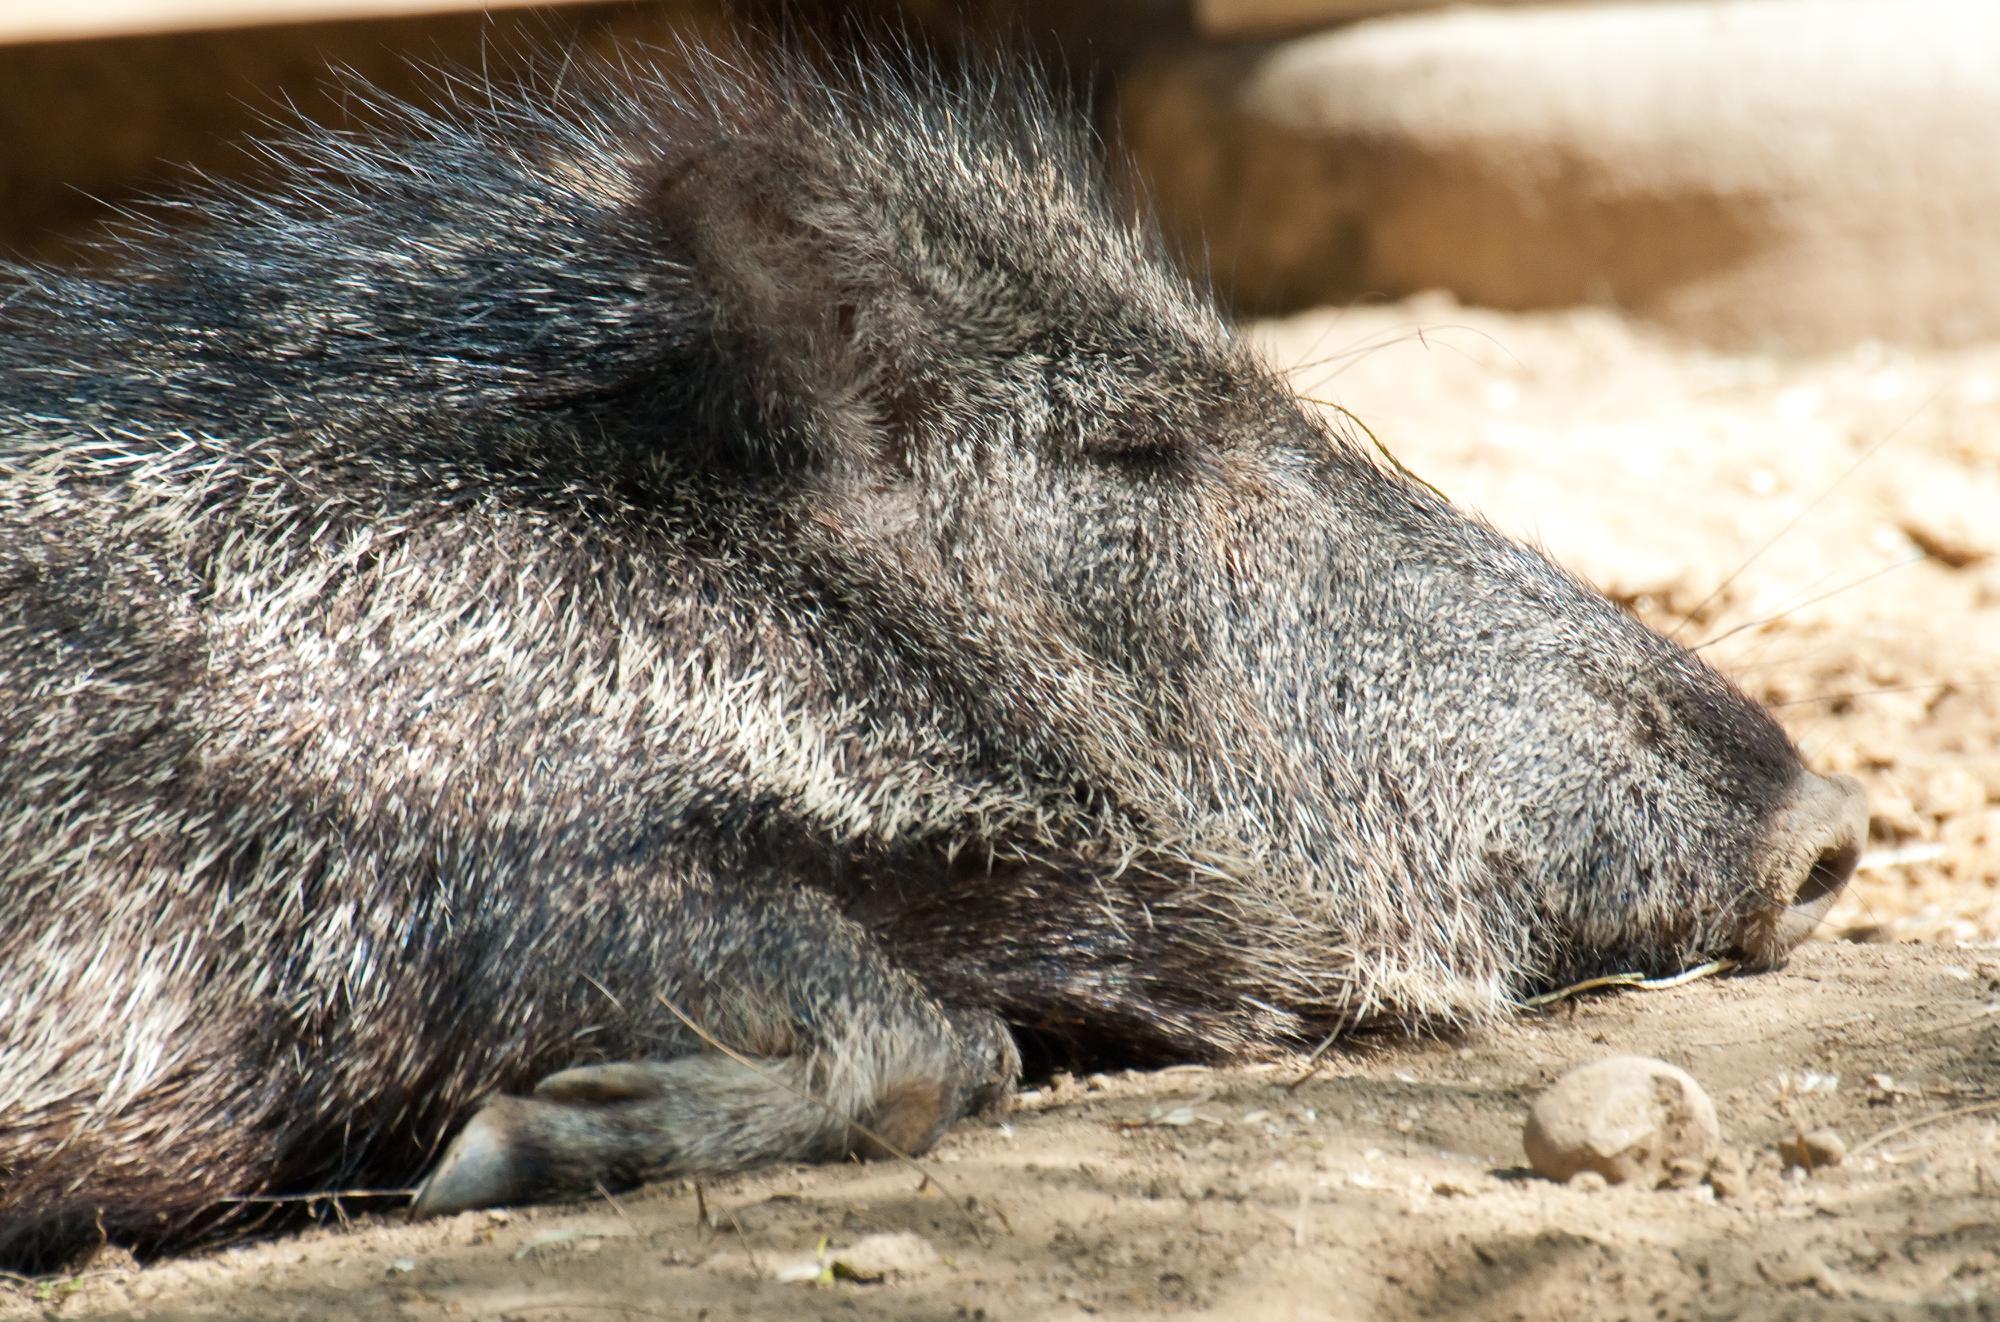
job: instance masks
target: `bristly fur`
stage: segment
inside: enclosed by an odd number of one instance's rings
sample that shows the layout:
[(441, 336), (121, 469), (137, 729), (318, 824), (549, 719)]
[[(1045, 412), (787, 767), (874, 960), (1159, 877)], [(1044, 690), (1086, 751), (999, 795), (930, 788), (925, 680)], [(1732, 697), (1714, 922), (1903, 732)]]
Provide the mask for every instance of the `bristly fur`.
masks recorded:
[[(540, 1089), (480, 1112), (477, 1142), (508, 1157), (498, 1186), (431, 1195), (437, 1207), (855, 1150), (845, 1116), (912, 1150), (1012, 1086), (1021, 1042), (1044, 1055), (1146, 1062), (1264, 1054), (1372, 1022), (1419, 1027), (1479, 1020), (1537, 985), (1612, 964), (1665, 968), (1726, 947), (1790, 898), (1767, 835), (1799, 765), (1777, 727), (1694, 658), (1304, 414), (1106, 191), (1077, 118), (1018, 72), (939, 77), (900, 57), (841, 68), (785, 54), (692, 58), (688, 74), (566, 72), (511, 94), (470, 85), (444, 113), (378, 106), (386, 128), (299, 133), (274, 148), (275, 187), (210, 187), (183, 205), (197, 223), (128, 233), (103, 274), (15, 271), (0, 304), (0, 1261), (42, 1262), (100, 1234), (154, 1249), (247, 1225), (241, 1196), (412, 1179), (486, 1095)], [(771, 1067), (767, 1078), (706, 1055), (662, 1000)]]

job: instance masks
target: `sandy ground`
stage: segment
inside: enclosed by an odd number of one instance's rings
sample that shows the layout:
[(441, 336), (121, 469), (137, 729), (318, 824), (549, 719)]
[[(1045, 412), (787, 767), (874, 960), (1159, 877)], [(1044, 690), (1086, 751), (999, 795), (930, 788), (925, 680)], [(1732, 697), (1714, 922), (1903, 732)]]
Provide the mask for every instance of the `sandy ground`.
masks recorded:
[[(705, 1186), (659, 1186), (591, 1207), (472, 1214), (414, 1227), (378, 1219), (139, 1269), (115, 1262), (15, 1292), (20, 1315), (278, 1319), (473, 1318), (547, 1322), (626, 1318), (1052, 1319), (1170, 1315), (1239, 1318), (1493, 1317), (1542, 1319), (1993, 1316), (2000, 1286), (2000, 952), (1831, 943), (1810, 947), (1785, 973), (1609, 997), (1450, 1043), (1392, 1043), (1336, 1056), (1297, 1088), (1298, 1065), (1056, 1079), (998, 1124), (965, 1126), (916, 1170), (894, 1164), (781, 1170)], [(1620, 1050), (1676, 1059), (1704, 1080), (1747, 1175), (1739, 1188), (1575, 1190), (1524, 1171), (1518, 1132), (1526, 1100), (1569, 1064)], [(1833, 1126), (1855, 1150), (1844, 1164), (1812, 1173), (1781, 1174), (1774, 1145), (1801, 1127)]]
[[(1508, 529), (1536, 538), (1648, 618), (1696, 643), (1784, 716), (1818, 766), (1862, 775), (1878, 805), (1865, 871), (1819, 941), (1778, 974), (1595, 998), (1450, 1042), (1383, 1042), (1333, 1055), (1302, 1083), (1300, 1064), (1054, 1079), (997, 1122), (964, 1126), (924, 1163), (779, 1170), (705, 1186), (663, 1185), (590, 1206), (473, 1214), (419, 1226), (349, 1208), (349, 1223), (143, 1267), (108, 1252), (73, 1275), (0, 1288), (0, 1317), (485, 1318), (543, 1322), (629, 1318), (1519, 1317), (1524, 1318), (2000, 1317), (2000, 667), (2000, 349), (1920, 357), (1878, 348), (1811, 362), (1716, 356), (1672, 347), (1602, 314), (1502, 318), (1425, 301), (1266, 326), (1260, 333), (1305, 392), (1343, 401), (1414, 470)], [(1571, 1064), (1627, 1050), (1680, 1063), (1709, 1087), (1742, 1176), (1669, 1191), (1559, 1187), (1525, 1172), (1518, 1133), (1528, 1099)], [(1849, 1159), (1813, 1173), (1780, 1170), (1779, 1141), (1822, 1125), (1844, 1136)]]

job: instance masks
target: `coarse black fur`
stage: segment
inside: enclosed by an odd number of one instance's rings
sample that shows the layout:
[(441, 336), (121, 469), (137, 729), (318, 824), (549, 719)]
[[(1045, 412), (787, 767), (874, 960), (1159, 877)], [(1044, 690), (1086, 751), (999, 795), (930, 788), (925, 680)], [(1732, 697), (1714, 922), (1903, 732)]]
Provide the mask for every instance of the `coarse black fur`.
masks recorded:
[[(441, 117), (390, 107), (388, 128), (292, 137), (275, 187), (202, 191), (197, 226), (129, 235), (100, 274), (17, 271), (0, 290), (0, 1262), (43, 1264), (102, 1235), (151, 1251), (246, 1227), (264, 1194), (410, 1182), (473, 1117), (422, 1197), (426, 1211), (893, 1145), (914, 1151), (1012, 1087), (1021, 1043), (1078, 1060), (1220, 1060), (1283, 1050), (1356, 1025), (1475, 1023), (1539, 986), (1613, 966), (1666, 970), (1713, 953), (1779, 958), (1852, 867), (1851, 796), (1807, 775), (1777, 725), (1698, 660), (1303, 411), (1103, 188), (1087, 133), (1030, 78), (737, 53), (678, 74), (565, 72), (514, 94), (468, 87)], [(763, 1065), (753, 1072), (707, 1049), (675, 1012)]]

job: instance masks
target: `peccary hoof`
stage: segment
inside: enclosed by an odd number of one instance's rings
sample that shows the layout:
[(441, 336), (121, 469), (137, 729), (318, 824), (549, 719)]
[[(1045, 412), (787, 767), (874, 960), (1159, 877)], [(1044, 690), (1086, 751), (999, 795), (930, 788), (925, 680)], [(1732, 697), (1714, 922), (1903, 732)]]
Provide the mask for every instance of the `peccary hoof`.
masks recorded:
[(543, 1078), (532, 1097), (496, 1097), (472, 1117), (416, 1192), (409, 1214), (423, 1218), (547, 1197), (621, 1188), (637, 1181), (643, 1168), (670, 1160), (670, 1135), (661, 1132), (661, 1103), (697, 1080), (681, 1076), (710, 1073), (702, 1061), (616, 1062), (571, 1068)]
[(543, 1185), (530, 1154), (520, 1142), (516, 1112), (535, 1103), (519, 1098), (501, 1098), (477, 1113), (453, 1141), (444, 1156), (419, 1187), (410, 1209), (410, 1216), (420, 1219), (530, 1200)]

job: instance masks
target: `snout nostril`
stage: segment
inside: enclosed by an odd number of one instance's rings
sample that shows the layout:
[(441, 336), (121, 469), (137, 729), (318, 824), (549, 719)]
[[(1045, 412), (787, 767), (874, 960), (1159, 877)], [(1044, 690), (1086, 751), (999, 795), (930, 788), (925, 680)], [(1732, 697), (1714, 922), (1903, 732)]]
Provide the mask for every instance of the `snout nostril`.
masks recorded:
[(1847, 776), (1820, 777), (1808, 773), (1795, 788), (1789, 808), (1776, 825), (1780, 838), (1787, 833), (1809, 862), (1787, 905), (1796, 914), (1822, 915), (1852, 877), (1859, 862), (1868, 827), (1866, 796), (1859, 783)]
[(1815, 861), (1791, 901), (1793, 907), (1814, 906), (1841, 892), (1854, 873), (1861, 855), (1860, 840), (1850, 837), (1825, 849)]
[(1866, 836), (1868, 820), (1866, 797), (1859, 783), (1846, 776), (1821, 777), (1806, 772), (1794, 786), (1769, 825), (1766, 880), (1770, 901), (1748, 917), (1739, 934), (1738, 954), (1754, 966), (1768, 966), (1782, 961), (1817, 926), (1856, 871)]

